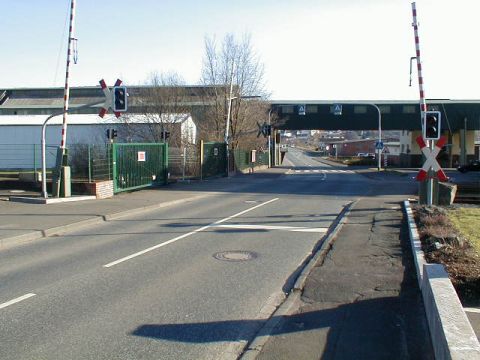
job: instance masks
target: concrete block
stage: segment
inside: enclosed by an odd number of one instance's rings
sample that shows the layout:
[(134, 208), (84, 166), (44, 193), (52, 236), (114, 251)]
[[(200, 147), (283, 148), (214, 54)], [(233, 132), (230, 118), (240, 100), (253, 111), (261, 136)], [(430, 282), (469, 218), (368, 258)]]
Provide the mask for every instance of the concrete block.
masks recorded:
[(469, 360), (480, 359), (480, 345), (473, 329), (465, 313), (447, 273), (442, 265), (438, 264), (424, 264), (422, 291), (426, 313), (436, 360), (447, 359), (460, 359)]
[(439, 182), (438, 185), (438, 205), (449, 205), (453, 204), (456, 195), (457, 189), (457, 185), (443, 182)]

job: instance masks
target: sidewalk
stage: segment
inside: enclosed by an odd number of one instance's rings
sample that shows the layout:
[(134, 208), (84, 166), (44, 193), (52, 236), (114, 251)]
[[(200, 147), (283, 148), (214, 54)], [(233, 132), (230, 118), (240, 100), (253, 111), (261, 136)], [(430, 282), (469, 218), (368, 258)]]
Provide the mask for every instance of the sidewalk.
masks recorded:
[(259, 360), (308, 359), (433, 359), (433, 353), (421, 295), (417, 283), (408, 237), (407, 227), (404, 221), (399, 197), (375, 197), (362, 199), (353, 206), (347, 220), (334, 240), (333, 247), (322, 262), (321, 257), (308, 276), (304, 288), (289, 314), (285, 316), (262, 347), (250, 351), (245, 358), (255, 358)]

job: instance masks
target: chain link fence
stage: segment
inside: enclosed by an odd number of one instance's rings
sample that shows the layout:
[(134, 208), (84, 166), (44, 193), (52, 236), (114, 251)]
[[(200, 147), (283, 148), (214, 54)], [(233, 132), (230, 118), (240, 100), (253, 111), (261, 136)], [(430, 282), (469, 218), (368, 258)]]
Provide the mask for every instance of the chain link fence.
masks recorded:
[(200, 154), (199, 149), (197, 145), (192, 145), (181, 148), (169, 147), (169, 168), (170, 178), (173, 179), (179, 180), (196, 179), (200, 178)]

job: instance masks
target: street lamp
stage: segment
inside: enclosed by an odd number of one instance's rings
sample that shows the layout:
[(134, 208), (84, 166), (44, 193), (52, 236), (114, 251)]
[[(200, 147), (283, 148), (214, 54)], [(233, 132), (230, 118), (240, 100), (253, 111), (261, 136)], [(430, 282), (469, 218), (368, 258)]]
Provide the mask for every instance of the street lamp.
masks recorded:
[(71, 112), (73, 110), (77, 110), (86, 108), (106, 103), (104, 99), (100, 101), (93, 102), (78, 107), (72, 108), (67, 109), (53, 114), (47, 117), (42, 126), (42, 135), (41, 139), (42, 155), (42, 197), (47, 200), (48, 197), (47, 189), (46, 170), (46, 128), (50, 120), (55, 117), (67, 113)]
[(375, 107), (378, 113), (378, 140), (377, 144), (376, 149), (378, 155), (377, 164), (377, 170), (380, 171), (381, 169), (381, 152), (380, 145), (382, 141), (381, 130), (381, 112), (378, 106), (372, 103), (370, 103), (366, 105), (369, 105)]
[(227, 178), (229, 175), (229, 165), (230, 161), (229, 148), (229, 134), (230, 122), (231, 114), (232, 100), (239, 98), (235, 96), (236, 97), (229, 97), (228, 102), (228, 108), (225, 133), (224, 140), (224, 141), (226, 145), (226, 158), (227, 156), (226, 166), (227, 166), (226, 170)]

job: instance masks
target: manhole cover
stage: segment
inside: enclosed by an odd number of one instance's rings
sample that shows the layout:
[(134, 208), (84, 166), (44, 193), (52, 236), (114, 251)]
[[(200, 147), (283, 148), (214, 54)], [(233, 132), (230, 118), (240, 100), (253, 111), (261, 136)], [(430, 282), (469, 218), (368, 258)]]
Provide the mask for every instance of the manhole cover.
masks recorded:
[(251, 260), (256, 258), (259, 256), (255, 252), (238, 250), (232, 250), (234, 251), (229, 251), (219, 252), (214, 254), (213, 257), (219, 260), (225, 261), (238, 262)]

